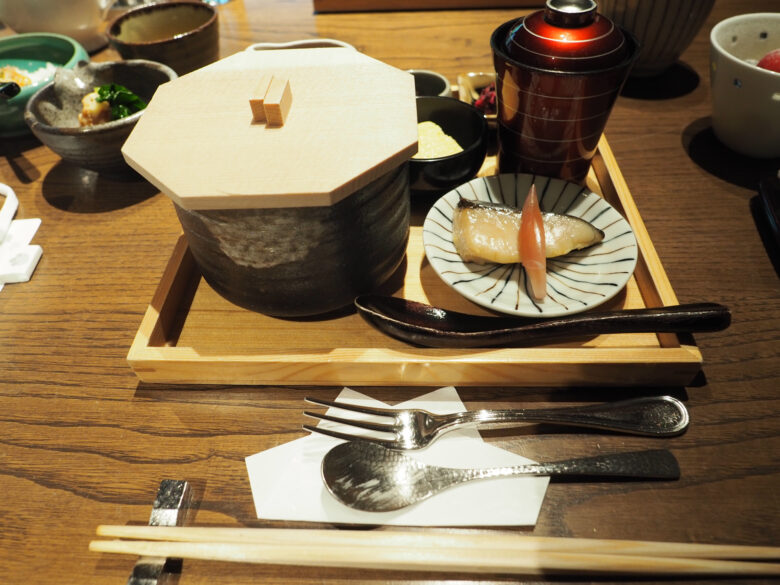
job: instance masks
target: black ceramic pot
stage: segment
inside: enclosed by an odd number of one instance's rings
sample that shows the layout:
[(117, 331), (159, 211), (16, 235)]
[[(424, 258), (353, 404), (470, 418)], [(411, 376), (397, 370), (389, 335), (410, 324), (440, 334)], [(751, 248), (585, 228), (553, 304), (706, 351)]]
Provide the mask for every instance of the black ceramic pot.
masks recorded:
[(228, 300), (247, 309), (279, 317), (304, 317), (327, 313), (352, 304), (355, 296), (373, 290), (386, 281), (400, 265), (405, 255), (409, 232), (410, 215), (408, 165), (405, 163), (331, 206), (257, 209), (190, 210), (175, 206), (193, 255), (209, 285)]

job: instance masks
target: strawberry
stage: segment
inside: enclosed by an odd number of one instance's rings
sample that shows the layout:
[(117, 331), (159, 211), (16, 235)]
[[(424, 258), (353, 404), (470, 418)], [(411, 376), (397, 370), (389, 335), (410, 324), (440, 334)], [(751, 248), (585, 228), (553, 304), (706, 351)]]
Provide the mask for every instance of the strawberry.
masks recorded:
[(757, 64), (757, 66), (765, 69), (780, 73), (780, 48), (772, 51), (765, 55)]

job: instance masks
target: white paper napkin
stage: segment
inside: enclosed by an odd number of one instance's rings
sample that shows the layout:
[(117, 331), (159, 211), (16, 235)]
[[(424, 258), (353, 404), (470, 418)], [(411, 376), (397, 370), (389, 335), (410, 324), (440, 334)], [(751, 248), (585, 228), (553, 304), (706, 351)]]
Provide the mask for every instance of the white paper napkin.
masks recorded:
[[(459, 485), (415, 505), (393, 512), (370, 513), (354, 510), (340, 503), (330, 494), (322, 481), (320, 467), (325, 454), (342, 440), (313, 434), (245, 458), (257, 515), (259, 519), (360, 524), (379, 524), (413, 526), (530, 526), (536, 523), (549, 480), (545, 477), (518, 477), (481, 480)], [(488, 467), (518, 465), (531, 460), (483, 442), (477, 430), (459, 430), (448, 433), (423, 450), (405, 452), (409, 456), (427, 463), (452, 467)], [(435, 413), (445, 413), (466, 410), (454, 388), (446, 387), (403, 403), (398, 408), (422, 408)], [(339, 401), (376, 406), (388, 405), (346, 388), (338, 396)], [(333, 412), (344, 417), (344, 411)]]

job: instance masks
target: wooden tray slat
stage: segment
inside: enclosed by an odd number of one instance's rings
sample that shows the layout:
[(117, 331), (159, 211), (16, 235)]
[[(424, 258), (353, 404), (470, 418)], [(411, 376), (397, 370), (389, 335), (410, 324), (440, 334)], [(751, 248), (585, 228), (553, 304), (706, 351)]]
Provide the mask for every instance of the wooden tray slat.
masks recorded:
[[(701, 353), (688, 336), (641, 334), (605, 335), (538, 347), (464, 350), (417, 348), (379, 333), (354, 313), (328, 319), (283, 320), (241, 309), (221, 297), (202, 279), (183, 236), (178, 241), (129, 352), (127, 359), (141, 381), (156, 383), (289, 385), (412, 386), (584, 386), (681, 385), (689, 383), (701, 368)], [(626, 217), (636, 234), (641, 254), (636, 271), (623, 292), (596, 311), (677, 304), (677, 299), (606, 140), (602, 139), (588, 179), (588, 187), (601, 194)], [(413, 224), (405, 264), (384, 292), (460, 311), (485, 314), (484, 310), (454, 292), (439, 279), (424, 257), (421, 226)], [(492, 170), (489, 163), (482, 170), (489, 175)]]

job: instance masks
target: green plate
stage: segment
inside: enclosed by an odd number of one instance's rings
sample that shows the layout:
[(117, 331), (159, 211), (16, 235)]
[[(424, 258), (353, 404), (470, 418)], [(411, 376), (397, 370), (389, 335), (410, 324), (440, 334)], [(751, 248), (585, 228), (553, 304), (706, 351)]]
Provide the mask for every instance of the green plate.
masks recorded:
[[(24, 33), (0, 39), (0, 67), (8, 65), (14, 66), (24, 71), (32, 72), (45, 67), (50, 63), (57, 67), (72, 68), (81, 60), (90, 60), (86, 51), (75, 39), (61, 35), (48, 33)], [(23, 87), (19, 94), (10, 99), (0, 100), (0, 136), (6, 137), (25, 134), (30, 131), (23, 119), (23, 113), (29, 98), (41, 88), (53, 79), (53, 71), (51, 75), (35, 84)]]

